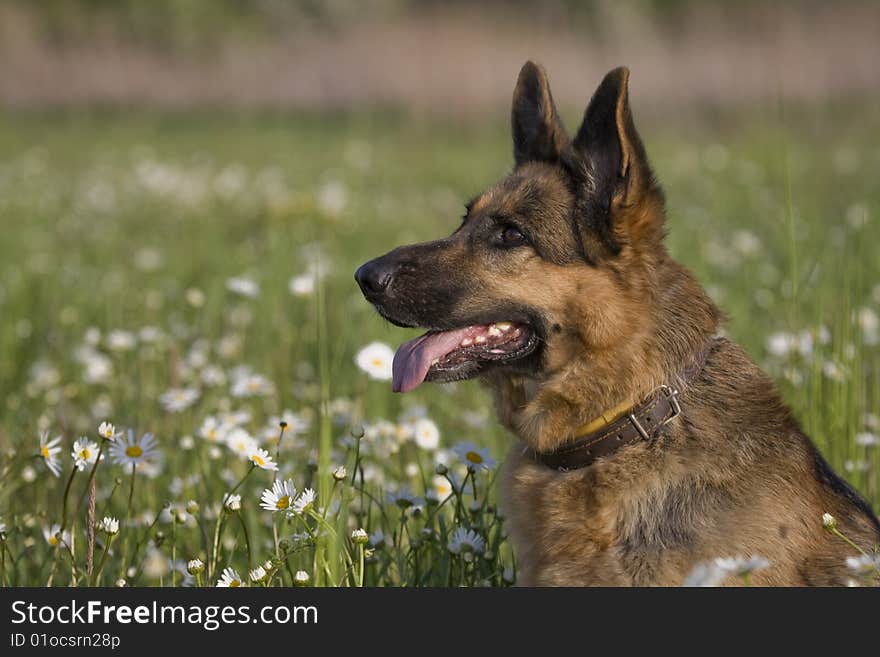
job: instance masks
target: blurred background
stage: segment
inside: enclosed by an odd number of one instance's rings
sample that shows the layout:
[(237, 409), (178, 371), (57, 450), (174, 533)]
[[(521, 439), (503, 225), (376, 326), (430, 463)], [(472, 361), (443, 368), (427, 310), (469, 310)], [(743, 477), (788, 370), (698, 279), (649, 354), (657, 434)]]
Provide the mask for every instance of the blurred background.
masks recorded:
[(737, 106), (785, 101), (814, 102), (871, 97), (878, 87), (880, 6), (868, 0), (778, 2), (706, 0), (550, 0), (543, 2), (392, 0), (161, 0), (4, 0), (0, 6), (0, 103), (10, 107), (262, 108), (336, 110), (390, 107), (445, 116), (505, 110), (510, 96), (510, 83), (525, 57), (536, 58), (551, 71), (561, 104), (581, 105), (589, 83), (622, 62), (633, 68), (640, 108), (673, 112), (696, 107)]
[[(163, 458), (149, 485), (138, 485), (138, 508), (157, 511), (167, 498), (214, 506), (247, 465), (210, 442), (227, 419), (270, 450), (282, 416), (297, 434), (281, 454), (282, 473), (301, 487), (319, 478), (319, 499), (329, 492), (331, 464), (352, 463), (350, 427), (365, 424), (363, 479), (375, 494), (407, 488), (422, 496), (431, 492), (434, 463), (454, 463), (449, 447), (470, 440), (500, 462), (512, 442), (492, 417), (490, 401), (475, 382), (423, 387), (403, 397), (390, 393), (388, 347), (361, 351), (375, 340), (393, 348), (414, 334), (383, 323), (361, 297), (351, 276), (358, 265), (399, 244), (441, 237), (457, 228), (466, 201), (511, 170), (509, 104), (518, 70), (530, 58), (545, 65), (557, 103), (572, 132), (603, 73), (621, 64), (631, 68), (630, 97), (636, 123), (668, 199), (668, 247), (697, 276), (728, 316), (726, 330), (771, 374), (824, 455), (878, 507), (880, 503), (880, 187), (880, 3), (868, 1), (554, 0), (539, 3), (390, 0), (0, 0), (0, 448), (0, 519), (21, 529), (13, 551), (43, 544), (38, 527), (56, 521), (61, 484), (39, 462), (15, 460), (36, 452), (38, 432), (63, 436), (65, 473), (70, 467), (69, 444), (104, 420), (157, 436)], [(414, 573), (407, 564), (413, 551), (382, 561), (366, 582), (390, 584), (510, 583), (500, 575), (514, 566), (508, 549), (494, 550), (496, 560), (452, 578), (444, 533), (433, 554), (439, 565)], [(500, 518), (457, 522), (504, 546)], [(24, 559), (15, 581), (44, 583), (49, 561)], [(375, 508), (355, 521), (392, 536), (397, 526)], [(493, 469), (475, 503), (494, 508)], [(240, 544), (232, 543), (229, 562), (245, 568)], [(415, 420), (429, 420), (427, 439), (415, 439)], [(253, 532), (269, 531), (251, 516)]]

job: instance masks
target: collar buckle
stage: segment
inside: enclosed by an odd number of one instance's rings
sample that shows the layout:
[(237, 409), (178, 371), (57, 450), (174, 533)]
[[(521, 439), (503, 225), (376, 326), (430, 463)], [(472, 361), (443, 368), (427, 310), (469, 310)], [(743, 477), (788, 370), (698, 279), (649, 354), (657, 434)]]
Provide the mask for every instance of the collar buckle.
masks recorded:
[[(682, 413), (681, 405), (678, 399), (679, 391), (675, 388), (662, 384), (652, 392), (652, 396), (658, 392), (665, 397), (671, 409), (671, 414), (655, 427), (652, 435), (656, 435), (657, 431), (668, 424)], [(651, 440), (652, 437), (639, 421), (634, 412), (629, 412), (627, 417), (643, 440)]]
[(662, 422), (660, 426), (664, 426), (666, 425), (676, 418), (681, 415), (682, 411), (678, 397), (680, 393), (676, 388), (673, 388), (663, 383), (657, 390), (666, 397), (672, 411), (669, 417)]

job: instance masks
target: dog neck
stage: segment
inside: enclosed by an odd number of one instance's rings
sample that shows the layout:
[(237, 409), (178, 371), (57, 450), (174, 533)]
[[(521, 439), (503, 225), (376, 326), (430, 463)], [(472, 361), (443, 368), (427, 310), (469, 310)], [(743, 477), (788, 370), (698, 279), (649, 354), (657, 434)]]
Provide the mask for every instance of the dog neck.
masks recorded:
[(540, 452), (552, 451), (620, 415), (622, 411), (636, 404), (657, 387), (668, 382), (690, 362), (716, 332), (721, 318), (720, 313), (705, 293), (686, 270), (669, 260), (657, 280), (658, 291), (650, 308), (642, 307), (637, 330), (623, 332), (616, 343), (601, 350), (582, 345), (573, 358), (555, 371), (532, 376), (512, 375), (495, 378), (489, 382), (494, 394), (496, 408), (500, 421), (529, 447)]

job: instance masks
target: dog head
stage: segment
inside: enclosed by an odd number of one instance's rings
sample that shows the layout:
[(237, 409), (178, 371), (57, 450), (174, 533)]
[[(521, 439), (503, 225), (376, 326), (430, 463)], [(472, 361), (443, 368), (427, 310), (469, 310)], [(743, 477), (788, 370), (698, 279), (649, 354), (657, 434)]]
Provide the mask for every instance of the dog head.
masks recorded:
[(425, 334), (401, 346), (394, 360), (394, 390), (405, 392), (425, 381), (444, 382), (493, 373), (526, 375), (540, 378), (562, 371), (571, 360), (613, 348), (644, 328), (644, 318), (649, 315), (654, 266), (663, 256), (663, 201), (632, 120), (627, 91), (629, 72), (622, 67), (607, 74), (592, 97), (576, 135), (571, 139), (560, 121), (544, 70), (530, 61), (521, 70), (513, 96), (512, 119), (514, 168), (511, 174), (468, 203), (461, 227), (445, 239), (400, 247), (361, 266), (354, 275), (364, 295), (386, 319), (399, 326), (428, 328)]

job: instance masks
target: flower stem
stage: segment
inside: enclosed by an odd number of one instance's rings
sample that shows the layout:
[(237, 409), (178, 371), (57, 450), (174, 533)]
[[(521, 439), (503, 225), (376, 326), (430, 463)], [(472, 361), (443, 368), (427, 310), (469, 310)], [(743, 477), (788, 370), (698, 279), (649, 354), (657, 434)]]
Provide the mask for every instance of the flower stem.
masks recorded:
[(102, 442), (96, 459), (90, 471), (89, 478), (76, 506), (76, 510), (81, 506), (85, 498), (91, 487), (91, 482), (95, 479), (98, 466), (101, 461), (104, 447), (104, 442)]
[(97, 568), (94, 573), (91, 585), (93, 586), (97, 585), (100, 579), (100, 576), (104, 566), (109, 552), (110, 546), (113, 540), (113, 535), (107, 537), (107, 541), (105, 543), (103, 552)]
[(216, 562), (219, 549), (219, 541), (222, 523), (227, 512), (226, 504), (230, 497), (235, 494), (249, 476), (257, 466), (252, 463), (246, 474), (242, 477), (232, 490), (224, 495), (222, 499), (222, 505), (215, 529), (210, 562), (209, 564), (210, 572), (208, 578), (210, 582), (217, 571)]
[(60, 531), (64, 531), (67, 527), (67, 513), (68, 499), (71, 488), (72, 482), (77, 471), (76, 465), (72, 469), (65, 488), (62, 505), (62, 514), (61, 527)]
[(252, 565), (252, 555), (251, 544), (247, 527), (245, 521), (241, 512), (237, 513), (240, 524), (243, 530), (244, 535), (246, 544), (247, 556), (247, 565), (249, 571)]
[(177, 523), (176, 512), (172, 518), (172, 530), (171, 544), (172, 548), (171, 561), (171, 587), (176, 587), (176, 533)]

